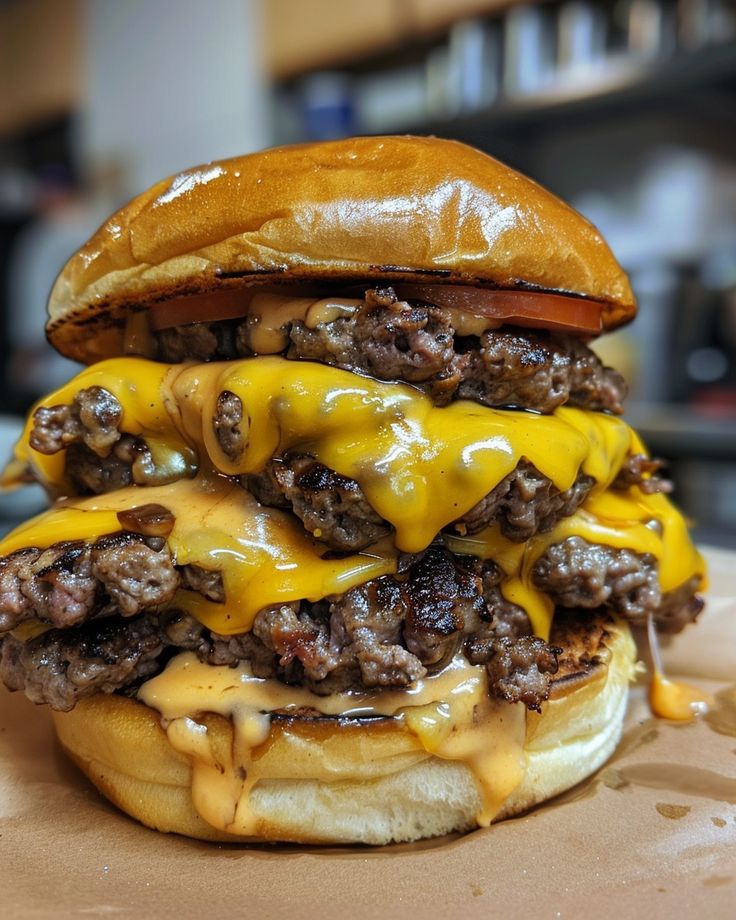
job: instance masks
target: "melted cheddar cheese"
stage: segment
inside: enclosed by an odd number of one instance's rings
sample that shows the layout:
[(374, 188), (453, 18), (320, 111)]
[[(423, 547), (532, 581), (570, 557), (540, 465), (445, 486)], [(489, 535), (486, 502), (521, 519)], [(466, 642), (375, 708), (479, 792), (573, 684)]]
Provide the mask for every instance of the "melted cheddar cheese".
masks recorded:
[(703, 588), (705, 567), (702, 557), (691, 541), (683, 517), (664, 494), (658, 493), (647, 495), (637, 488), (609, 491), (590, 496), (572, 516), (561, 519), (549, 533), (537, 534), (525, 543), (516, 543), (504, 538), (497, 524), (471, 537), (445, 536), (445, 542), (453, 552), (494, 560), (505, 574), (500, 588), (505, 597), (525, 609), (530, 618), (535, 634), (548, 638), (553, 611), (552, 601), (534, 585), (532, 572), (536, 563), (548, 548), (576, 535), (590, 543), (628, 549), (638, 554), (651, 554), (657, 561), (660, 586), (663, 592), (672, 591), (694, 576), (701, 576)]
[[(325, 546), (309, 536), (295, 518), (279, 510), (260, 506), (245, 490), (225, 477), (200, 474), (197, 478), (144, 489), (135, 486), (92, 498), (68, 499), (21, 526), (0, 541), (0, 556), (28, 546), (46, 547), (61, 539), (92, 540), (121, 529), (116, 513), (150, 501), (165, 505), (176, 517), (168, 542), (177, 564), (192, 564), (222, 572), (226, 598), (224, 603), (215, 603), (194, 592), (180, 590), (172, 603), (221, 634), (235, 634), (248, 630), (259, 608), (302, 599), (316, 601), (397, 569), (398, 551), (390, 539), (383, 540), (360, 553), (333, 559)], [(533, 566), (547, 549), (571, 536), (652, 555), (658, 560), (661, 589), (668, 592), (695, 575), (703, 576), (704, 562), (688, 537), (686, 526), (681, 516), (664, 495), (645, 495), (635, 488), (626, 492), (604, 493), (585, 502), (575, 514), (560, 521), (551, 532), (537, 535), (525, 543), (515, 543), (503, 537), (497, 525), (472, 537), (442, 535), (451, 552), (496, 560), (504, 575), (500, 587), (505, 597), (528, 611), (536, 636), (548, 637), (553, 610), (551, 600), (533, 584)]]
[(672, 681), (656, 669), (651, 676), (649, 688), (649, 700), (651, 708), (655, 715), (673, 721), (691, 721), (698, 715), (705, 713), (713, 704), (713, 697), (709, 694), (696, 686), (680, 681)]
[(165, 505), (175, 517), (173, 529), (167, 540), (177, 565), (194, 564), (222, 572), (226, 604), (212, 602), (195, 592), (179, 590), (171, 605), (190, 612), (208, 627), (222, 634), (235, 634), (249, 630), (256, 613), (265, 606), (303, 599), (315, 601), (395, 570), (397, 556), (394, 547), (377, 545), (362, 553), (340, 558), (324, 558), (327, 548), (306, 534), (297, 520), (279, 510), (262, 507), (244, 489), (224, 477), (199, 475), (195, 480), (182, 480), (165, 486), (144, 488), (134, 486), (96, 497), (66, 500), (16, 529), (0, 542), (0, 556), (28, 546), (46, 547), (59, 540), (91, 540), (121, 530), (116, 513), (150, 501)]
[(122, 431), (145, 438), (154, 460), (157, 483), (171, 482), (183, 476), (192, 475), (196, 467), (195, 445), (184, 440), (178, 419), (178, 409), (171, 396), (169, 382), (174, 380), (181, 367), (162, 364), (139, 358), (123, 358), (102, 362), (85, 369), (66, 384), (37, 403), (29, 414), (24, 431), (15, 448), (16, 463), (6, 470), (0, 485), (14, 485), (12, 473), (20, 474), (23, 467), (28, 467), (36, 479), (55, 495), (69, 490), (65, 474), (66, 454), (63, 450), (51, 455), (41, 453), (30, 446), (30, 436), (34, 426), (33, 417), (37, 408), (72, 404), (76, 395), (83, 389), (100, 387), (114, 394), (123, 408)]
[[(642, 451), (635, 433), (621, 419), (565, 406), (548, 416), (524, 412), (491, 409), (463, 400), (439, 409), (428, 396), (405, 384), (380, 382), (322, 364), (290, 361), (275, 356), (238, 361), (195, 365), (164, 365), (142, 359), (115, 359), (93, 366), (44, 401), (45, 405), (70, 404), (79, 390), (100, 385), (117, 397), (123, 408), (121, 431), (144, 437), (151, 448), (159, 482), (169, 482), (191, 466), (191, 454), (197, 453), (201, 465), (232, 476), (260, 472), (271, 458), (293, 448), (308, 453), (333, 470), (358, 482), (372, 507), (395, 528), (397, 548), (409, 553), (424, 550), (440, 530), (468, 511), (526, 458), (561, 490), (569, 489), (581, 469), (596, 481), (595, 491), (607, 489), (629, 453)], [(232, 392), (243, 402), (242, 451), (235, 460), (223, 452), (213, 424), (219, 394)], [(63, 451), (48, 457), (30, 448), (31, 419), (15, 453), (42, 483), (58, 494), (66, 489)]]
[[(452, 552), (496, 560), (503, 572), (502, 593), (529, 613), (536, 635), (548, 636), (553, 604), (533, 583), (532, 568), (547, 548), (571, 536), (652, 555), (658, 560), (661, 587), (666, 592), (704, 571), (702, 560), (690, 542), (684, 520), (664, 495), (608, 489), (628, 452), (644, 452), (636, 434), (621, 419), (564, 406), (549, 416), (488, 408), (463, 400), (438, 409), (426, 395), (405, 384), (380, 382), (325, 365), (264, 357), (211, 364), (166, 365), (135, 358), (115, 359), (93, 366), (42, 402), (47, 405), (69, 404), (80, 389), (100, 385), (115, 395), (123, 407), (121, 430), (147, 438), (162, 457), (164, 485), (128, 488), (89, 499), (67, 499), (0, 541), (0, 555), (27, 546), (45, 547), (62, 538), (90, 540), (121, 529), (116, 512), (154, 501), (170, 509), (177, 520), (168, 541), (177, 564), (194, 564), (223, 573), (226, 603), (214, 603), (195, 593), (181, 590), (173, 602), (219, 633), (233, 634), (247, 630), (261, 607), (302, 599), (317, 600), (396, 569), (398, 552), (424, 550), (442, 529), (470, 509), (526, 457), (562, 491), (570, 487), (581, 469), (597, 483), (578, 512), (523, 544), (504, 539), (497, 525), (473, 537), (442, 536)], [(288, 514), (261, 506), (229, 477), (258, 472), (274, 456), (292, 448), (308, 453), (339, 473), (357, 480), (371, 505), (395, 528), (394, 538), (346, 558), (334, 558)], [(218, 395), (226, 390), (238, 396), (243, 403), (242, 450), (235, 460), (223, 452), (213, 423)], [(29, 447), (30, 421), (15, 455), (50, 487), (64, 487), (64, 452), (47, 457)], [(197, 478), (168, 482), (177, 457), (183, 458), (199, 456)]]

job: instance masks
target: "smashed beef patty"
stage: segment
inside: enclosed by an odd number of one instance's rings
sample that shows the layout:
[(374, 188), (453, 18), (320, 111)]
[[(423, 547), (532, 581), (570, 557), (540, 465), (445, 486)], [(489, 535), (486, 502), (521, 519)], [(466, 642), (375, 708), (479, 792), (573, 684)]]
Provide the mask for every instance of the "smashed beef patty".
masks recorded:
[[(0, 630), (3, 634), (0, 676), (11, 689), (26, 689), (33, 700), (68, 710), (81, 696), (124, 689), (159, 670), (176, 650), (191, 650), (209, 664), (234, 666), (243, 659), (250, 662), (255, 674), (302, 685), (319, 694), (379, 687), (405, 687), (444, 665), (461, 648), (472, 663), (486, 666), (492, 694), (536, 710), (546, 697), (556, 667), (557, 647), (533, 636), (526, 612), (502, 596), (502, 573), (494, 562), (455, 556), (438, 544), (421, 554), (405, 557), (396, 576), (382, 576), (318, 603), (303, 601), (266, 607), (257, 614), (251, 633), (221, 636), (175, 608), (172, 598), (179, 587), (198, 592), (216, 603), (225, 601), (221, 574), (194, 566), (175, 567), (164, 538), (122, 533), (90, 543), (59, 543), (45, 550), (27, 548), (0, 559)], [(660, 591), (654, 559), (572, 538), (549, 549), (534, 568), (534, 578), (559, 607), (598, 607), (587, 617), (609, 610), (641, 623), (650, 613), (665, 631), (677, 631), (697, 616), (702, 606), (694, 579), (665, 595)], [(26, 640), (10, 632), (28, 621), (48, 628)]]
[[(529, 409), (547, 413), (566, 403), (583, 408), (621, 413), (627, 387), (621, 375), (603, 363), (579, 338), (535, 330), (507, 328), (486, 330), (479, 336), (457, 336), (448, 310), (424, 302), (399, 300), (391, 287), (368, 290), (361, 306), (351, 316), (342, 316), (312, 328), (297, 320), (284, 324), (290, 342), (284, 353), (287, 358), (317, 361), (381, 379), (405, 381), (429, 394), (437, 405), (445, 405), (455, 399), (470, 399), (487, 406)], [(251, 338), (257, 324), (252, 316), (239, 319), (179, 326), (155, 332), (158, 359), (168, 362), (226, 360), (255, 355)]]

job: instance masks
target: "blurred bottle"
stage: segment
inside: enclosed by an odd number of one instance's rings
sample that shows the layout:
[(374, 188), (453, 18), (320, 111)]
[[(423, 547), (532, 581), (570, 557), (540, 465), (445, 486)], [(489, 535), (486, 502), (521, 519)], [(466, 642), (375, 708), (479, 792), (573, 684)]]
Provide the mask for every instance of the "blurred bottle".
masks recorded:
[(500, 30), (496, 24), (487, 23), (477, 19), (471, 19), (455, 24), (449, 33), (447, 68), (447, 77), (452, 113), (475, 110), (491, 104), (498, 94), (500, 87), (500, 75), (501, 45)]
[(429, 114), (427, 95), (427, 80), (425, 67), (418, 63), (355, 77), (353, 84), (353, 97), (356, 127), (359, 132), (376, 133), (389, 132), (395, 130), (406, 130), (406, 127), (421, 123)]
[(351, 78), (347, 74), (326, 71), (307, 76), (301, 82), (300, 91), (304, 136), (311, 140), (327, 140), (347, 136), (354, 133), (355, 125)]
[(602, 64), (606, 53), (607, 19), (602, 8), (595, 3), (579, 2), (567, 2), (559, 8), (557, 22), (557, 64), (560, 71), (574, 73), (594, 69)]
[(667, 402), (671, 397), (673, 376), (681, 373), (672, 357), (670, 341), (671, 335), (672, 309), (679, 283), (678, 273), (668, 264), (654, 262), (631, 273), (631, 282), (637, 297), (639, 310), (632, 334), (636, 340), (640, 354), (636, 391), (633, 395), (636, 400), (651, 403)]
[(729, 239), (724, 236), (703, 261), (688, 286), (687, 295), (680, 298), (680, 313), (675, 327), (677, 336), (676, 347), (687, 373), (679, 397), (695, 404), (700, 411), (712, 416), (728, 418), (736, 430), (736, 233)]
[(712, 44), (729, 41), (736, 37), (736, 4), (731, 0), (679, 0), (677, 5), (678, 23), (678, 42), (684, 49), (693, 50)]
[(674, 7), (663, 0), (623, 0), (616, 5), (615, 15), (621, 23), (625, 33), (628, 53), (637, 58), (650, 60), (665, 57), (673, 53), (676, 47), (676, 20)]
[(542, 89), (552, 81), (554, 73), (555, 41), (554, 22), (548, 10), (538, 6), (520, 6), (510, 9), (504, 19), (503, 50), (503, 91), (508, 96), (526, 95)]

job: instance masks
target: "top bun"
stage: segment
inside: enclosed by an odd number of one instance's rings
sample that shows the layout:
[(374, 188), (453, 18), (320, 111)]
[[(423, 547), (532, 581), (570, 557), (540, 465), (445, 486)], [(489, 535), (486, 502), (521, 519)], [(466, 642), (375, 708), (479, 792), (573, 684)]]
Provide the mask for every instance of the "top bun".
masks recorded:
[(191, 169), (158, 183), (113, 215), (67, 263), (51, 291), (47, 332), (51, 343), (66, 356), (86, 363), (117, 354), (122, 347), (120, 334), (110, 334), (129, 314), (170, 298), (260, 283), (369, 282), (425, 281), (482, 285), (503, 289), (538, 289), (594, 299), (603, 303), (603, 327), (610, 329), (632, 318), (637, 308), (628, 280), (599, 233), (587, 220), (543, 188), (480, 151), (457, 142), (428, 137), (367, 137), (273, 149)]

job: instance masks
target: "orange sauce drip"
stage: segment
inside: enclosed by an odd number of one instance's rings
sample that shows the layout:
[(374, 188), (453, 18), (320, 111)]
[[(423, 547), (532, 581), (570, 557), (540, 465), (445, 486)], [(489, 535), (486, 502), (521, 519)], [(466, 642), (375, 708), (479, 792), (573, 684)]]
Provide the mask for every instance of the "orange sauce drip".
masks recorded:
[(665, 676), (653, 617), (650, 615), (647, 619), (647, 635), (654, 666), (649, 689), (649, 698), (650, 706), (654, 714), (660, 717), (675, 721), (691, 721), (697, 716), (705, 713), (714, 702), (711, 696), (698, 688), (684, 682), (670, 680)]
[(650, 682), (649, 697), (651, 709), (657, 716), (676, 721), (689, 721), (702, 714), (714, 703), (710, 694), (690, 684), (669, 679), (659, 671), (655, 669)]

